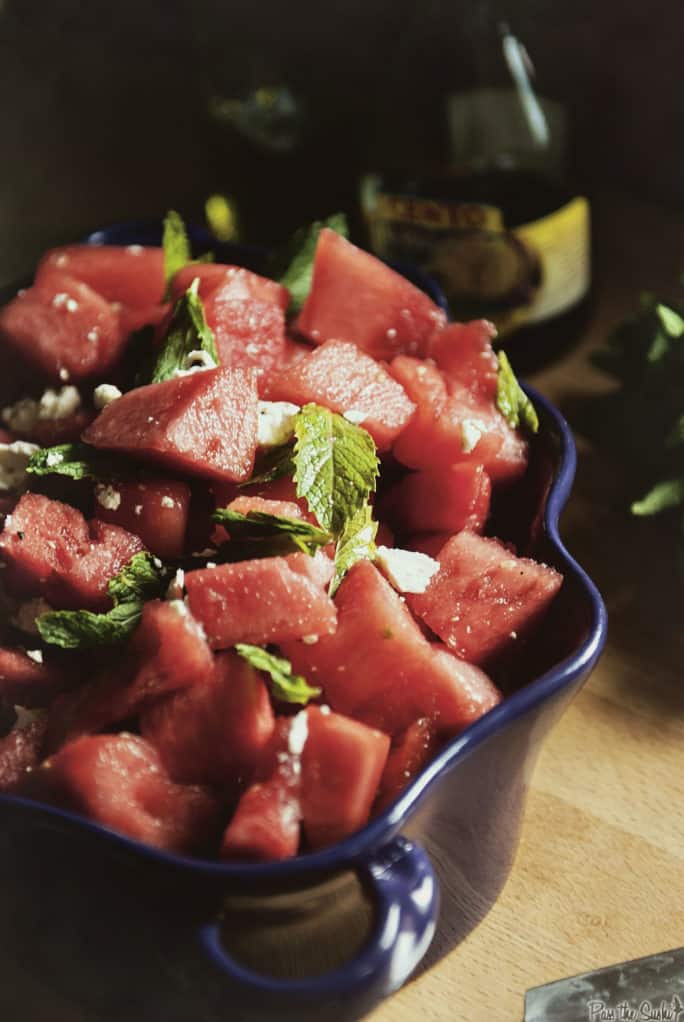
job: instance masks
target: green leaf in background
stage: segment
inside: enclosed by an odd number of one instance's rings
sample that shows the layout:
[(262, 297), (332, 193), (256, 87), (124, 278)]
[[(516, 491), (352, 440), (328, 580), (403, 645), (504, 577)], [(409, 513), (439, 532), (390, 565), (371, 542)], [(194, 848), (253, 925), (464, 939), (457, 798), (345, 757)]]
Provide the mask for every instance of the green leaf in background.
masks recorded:
[(170, 288), (172, 279), (177, 272), (191, 261), (192, 257), (191, 248), (183, 220), (176, 211), (170, 210), (164, 218), (162, 240), (165, 287), (163, 301), (168, 301), (170, 294)]
[(98, 480), (116, 478), (120, 471), (118, 460), (83, 443), (68, 443), (38, 450), (31, 456), (27, 468), (28, 473), (40, 476), (57, 474), (79, 480), (87, 478)]
[(684, 503), (684, 478), (674, 478), (656, 484), (641, 500), (634, 502), (631, 506), (632, 513), (639, 516), (650, 516), (680, 505)]
[(232, 539), (243, 540), (265, 540), (280, 536), (289, 540), (293, 549), (312, 555), (321, 547), (332, 541), (332, 534), (304, 520), (284, 517), (256, 511), (251, 511), (245, 514), (225, 508), (214, 511), (213, 520), (227, 528)]
[(271, 683), (270, 687), (274, 698), (285, 702), (304, 705), (311, 699), (320, 695), (321, 689), (309, 686), (304, 677), (293, 673), (291, 663), (286, 659), (275, 655), (260, 647), (244, 643), (236, 645), (235, 649), (252, 667), (269, 675)]
[(373, 439), (364, 429), (350, 422), (342, 416), (315, 404), (306, 404), (295, 420), (294, 476), (298, 496), (306, 499), (309, 509), (323, 528), (338, 536), (343, 532), (347, 523), (364, 507), (375, 488), (380, 467)]
[(218, 366), (219, 359), (213, 334), (206, 321), (203, 304), (198, 292), (198, 282), (196, 278), (183, 296), (177, 301), (167, 333), (153, 370), (151, 382), (158, 383), (172, 378), (179, 372), (187, 371), (190, 367), (188, 361), (193, 352), (204, 352), (209, 363)]
[(236, 202), (229, 197), (219, 194), (213, 194), (205, 201), (205, 217), (211, 233), (221, 242), (236, 242), (239, 238), (239, 222)]
[(507, 355), (503, 351), (499, 351), (498, 356), (499, 365), (497, 380), (497, 395), (496, 400), (497, 406), (512, 427), (517, 428), (523, 427), (533, 433), (537, 433), (539, 429), (539, 420), (534, 406), (522, 389), (515, 375)]
[(673, 309), (659, 302), (655, 307), (656, 313), (663, 327), (668, 335), (673, 338), (680, 338), (684, 332), (684, 319)]
[(329, 594), (333, 596), (344, 576), (354, 564), (363, 559), (372, 559), (375, 555), (375, 540), (378, 527), (378, 523), (372, 519), (372, 507), (366, 503), (353, 517), (348, 520), (338, 540), (335, 553), (334, 572), (329, 589)]
[(291, 295), (290, 314), (297, 313), (303, 305), (311, 288), (314, 258), (319, 235), (322, 229), (329, 228), (347, 239), (348, 231), (346, 216), (342, 213), (337, 213), (322, 221), (317, 221), (298, 230), (293, 236), (281, 256), (282, 269), (278, 273), (280, 283), (288, 289)]

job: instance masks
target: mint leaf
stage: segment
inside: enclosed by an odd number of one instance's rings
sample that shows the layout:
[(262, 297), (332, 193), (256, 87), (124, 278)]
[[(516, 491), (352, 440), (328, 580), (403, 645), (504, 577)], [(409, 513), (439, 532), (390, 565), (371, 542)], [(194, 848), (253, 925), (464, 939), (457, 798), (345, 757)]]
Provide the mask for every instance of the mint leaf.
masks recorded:
[(331, 534), (304, 520), (289, 518), (256, 511), (251, 511), (245, 514), (227, 508), (217, 510), (213, 515), (213, 520), (227, 527), (232, 540), (267, 540), (273, 537), (283, 536), (289, 540), (293, 548), (312, 555), (322, 546), (327, 545), (332, 539)]
[(186, 292), (176, 303), (168, 330), (153, 370), (151, 382), (158, 383), (172, 378), (179, 372), (186, 372), (192, 369), (192, 356), (197, 352), (204, 352), (208, 368), (217, 366), (219, 362), (214, 336), (205, 319), (203, 304), (198, 294), (198, 282), (197, 277)]
[(348, 520), (337, 542), (334, 565), (334, 572), (329, 589), (329, 595), (333, 596), (344, 576), (354, 564), (363, 559), (372, 559), (375, 554), (375, 540), (378, 527), (378, 523), (372, 519), (372, 507), (366, 503), (352, 518)]
[(108, 584), (108, 592), (115, 606), (107, 612), (97, 613), (85, 610), (52, 611), (41, 615), (36, 619), (36, 625), (41, 636), (45, 642), (68, 649), (85, 648), (117, 644), (125, 641), (138, 626), (145, 601), (162, 595), (168, 582), (168, 573), (160, 562), (147, 552), (138, 552)]
[(673, 338), (681, 337), (684, 333), (684, 319), (674, 309), (660, 303), (655, 306), (655, 311), (663, 327), (668, 335)]
[(116, 459), (82, 443), (69, 443), (47, 448), (42, 448), (31, 456), (27, 466), (28, 473), (40, 476), (55, 474), (66, 476), (76, 480), (88, 478), (98, 480), (115, 478), (121, 473)]
[(213, 194), (205, 201), (205, 217), (211, 233), (221, 242), (236, 242), (239, 237), (239, 225), (236, 204), (227, 196), (220, 194)]
[(162, 240), (165, 287), (163, 298), (164, 303), (169, 300), (171, 283), (172, 279), (177, 272), (191, 261), (192, 257), (190, 244), (183, 220), (176, 211), (170, 210), (164, 219)]
[(368, 501), (370, 493), (374, 491), (379, 470), (379, 463), (374, 442), (365, 430), (330, 410), (314, 404), (306, 404), (295, 420), (295, 444), (293, 457), (297, 495), (306, 499), (309, 509), (323, 528), (338, 536), (343, 532), (347, 523)]
[(337, 213), (322, 221), (316, 221), (309, 225), (299, 229), (290, 240), (283, 254), (283, 261), (288, 263), (279, 278), (281, 284), (289, 290), (291, 297), (289, 312), (293, 314), (301, 309), (311, 289), (315, 253), (320, 233), (323, 228), (328, 228), (347, 238), (348, 230), (345, 214)]
[(639, 516), (649, 516), (680, 505), (684, 502), (684, 478), (674, 478), (657, 484), (640, 500), (632, 503), (631, 508), (632, 513)]
[(261, 647), (243, 643), (236, 645), (235, 649), (252, 667), (269, 675), (271, 692), (274, 698), (285, 702), (305, 705), (310, 699), (315, 698), (321, 694), (321, 689), (309, 686), (304, 677), (293, 673), (291, 664), (287, 659), (276, 656)]
[(531, 433), (537, 433), (539, 429), (539, 420), (534, 406), (522, 389), (515, 375), (507, 355), (503, 351), (499, 351), (498, 356), (499, 365), (497, 380), (497, 392), (496, 403), (498, 408), (513, 428), (526, 427)]
[(292, 444), (266, 451), (260, 456), (251, 477), (243, 483), (238, 484), (238, 488), (270, 482), (284, 475), (292, 475), (294, 471), (293, 452)]

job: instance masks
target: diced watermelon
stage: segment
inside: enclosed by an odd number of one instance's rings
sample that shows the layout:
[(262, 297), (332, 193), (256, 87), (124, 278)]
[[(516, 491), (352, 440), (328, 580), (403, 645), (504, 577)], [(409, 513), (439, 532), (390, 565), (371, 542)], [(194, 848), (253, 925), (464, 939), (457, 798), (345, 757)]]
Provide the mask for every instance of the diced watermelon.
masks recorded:
[(466, 389), (491, 401), (497, 396), (498, 360), (493, 350), (491, 342), (496, 335), (496, 327), (488, 320), (475, 320), (465, 323), (451, 323), (431, 335), (428, 345), (428, 354), (446, 375), (464, 385)]
[(432, 722), (426, 718), (420, 718), (398, 737), (390, 752), (380, 782), (376, 809), (381, 810), (393, 802), (434, 756), (439, 749), (440, 740)]
[(18, 430), (17, 434), (23, 438), (40, 446), (47, 447), (72, 442), (77, 442), (83, 432), (94, 418), (96, 413), (89, 409), (79, 409), (72, 414), (63, 417), (38, 419), (29, 431)]
[(269, 393), (272, 400), (288, 401), (300, 405), (312, 402), (340, 413), (352, 410), (357, 417), (353, 419), (371, 434), (379, 450), (388, 450), (396, 437), (408, 422), (415, 408), (401, 385), (389, 375), (386, 369), (352, 343), (330, 340), (272, 380)]
[[(301, 515), (304, 519), (314, 524), (318, 524), (316, 517), (309, 510), (306, 498), (297, 496), (296, 485), (292, 477), (288, 475), (284, 475), (267, 483), (260, 483), (245, 486), (240, 488), (240, 493), (245, 496), (253, 496), (262, 498), (269, 501), (278, 502), (294, 503), (299, 507)], [(217, 499), (217, 506), (226, 506), (229, 501), (220, 505)]]
[(230, 651), (216, 656), (214, 671), (206, 681), (192, 686), (150, 706), (141, 716), (141, 732), (157, 749), (166, 768), (173, 779), (184, 783), (201, 783), (237, 787), (250, 780), (273, 733), (274, 718), (267, 689), (260, 675), (242, 658)]
[(4, 577), (11, 590), (24, 595), (45, 597), (55, 607), (89, 608), (95, 610), (107, 609), (111, 604), (107, 591), (107, 583), (144, 546), (139, 538), (121, 528), (95, 520), (88, 522), (75, 508), (35, 493), (25, 493), (6, 522), (0, 538), (0, 555), (7, 565)]
[(218, 369), (203, 371), (134, 389), (107, 405), (83, 435), (83, 440), (99, 448), (123, 452), (179, 470), (219, 480), (244, 481), (252, 473), (257, 435), (257, 398), (255, 374), (251, 369)]
[(9, 733), (0, 739), (0, 792), (14, 790), (24, 779), (27, 772), (37, 767), (40, 761), (46, 722), (43, 715), (24, 724), (17, 722)]
[(255, 861), (278, 861), (295, 855), (299, 848), (301, 812), (301, 752), (297, 740), (297, 732), (301, 730), (302, 719), (306, 720), (305, 711), (293, 718), (278, 717), (271, 741), (265, 752), (259, 777), (241, 797), (234, 814), (223, 836), (221, 857), (225, 859), (243, 859)]
[(399, 356), (391, 363), (390, 370), (417, 406), (417, 410), (407, 426), (399, 436), (393, 448), (394, 456), (407, 467), (441, 471), (447, 466), (466, 461), (483, 465), (492, 481), (511, 481), (521, 476), (526, 469), (528, 456), (527, 442), (513, 429), (491, 401), (469, 391), (460, 382), (447, 378), (434, 364), (405, 356)]
[(250, 495), (243, 495), (232, 500), (226, 505), (229, 510), (244, 514), (256, 512), (294, 519), (303, 519), (303, 514), (298, 504), (288, 500), (272, 500)]
[(350, 718), (312, 706), (307, 709), (308, 734), (303, 748), (301, 767), (302, 773), (301, 806), (303, 826), (308, 843), (314, 849), (332, 844), (347, 837), (365, 824), (368, 820), (389, 749), (390, 741), (387, 735)]
[(407, 596), (410, 606), (447, 645), (457, 655), (472, 663), (486, 664), (509, 650), (535, 626), (560, 588), (562, 577), (555, 569), (526, 558), (517, 557), (497, 540), (483, 538), (465, 530), (451, 539), (439, 554), (440, 570), (432, 579), (425, 593)]
[(285, 557), (271, 557), (225, 564), (188, 573), (185, 578), (189, 606), (193, 614), (202, 625), (213, 648), (226, 648), (241, 642), (256, 644), (278, 643), (285, 640), (311, 635), (326, 635), (334, 631), (336, 626), (335, 606), (324, 589), (332, 574), (332, 565), (329, 559), (319, 552), (313, 557), (303, 553), (291, 554)]
[(178, 299), (191, 285), (194, 279), (199, 279), (199, 295), (204, 301), (221, 287), (225, 300), (256, 300), (277, 306), (285, 313), (291, 300), (287, 288), (277, 282), (258, 275), (244, 268), (230, 265), (214, 263), (192, 263), (177, 271), (172, 283), (172, 297)]
[(97, 731), (128, 718), (153, 701), (183, 688), (208, 684), (214, 670), (213, 657), (200, 629), (181, 601), (152, 601), (145, 604), (141, 622), (123, 657), (88, 684), (57, 699), (50, 709), (46, 749), (53, 751), (76, 737)]
[(399, 533), (425, 532), (441, 532), (454, 533), (466, 528), (480, 532), (484, 526), (489, 511), (491, 488), (490, 480), (482, 465), (469, 462), (463, 462), (443, 468), (442, 471), (426, 470), (409, 473), (382, 496), (379, 506), (380, 515), (387, 518)]
[(169, 304), (156, 304), (137, 307), (122, 306), (119, 313), (122, 330), (126, 336), (147, 326), (158, 328), (169, 315), (170, 311)]
[(220, 822), (221, 807), (216, 797), (203, 787), (177, 785), (168, 776), (155, 749), (142, 738), (126, 733), (115, 735), (86, 736), (70, 743), (36, 769), (31, 776), (30, 791), (39, 798), (84, 815), (98, 823), (137, 840), (174, 852), (188, 852), (200, 850), (215, 833)]
[(39, 281), (19, 295), (0, 311), (0, 339), (16, 353), (26, 360), (46, 379), (53, 382), (82, 379), (105, 373), (117, 362), (127, 338), (121, 326), (118, 311), (105, 299), (86, 284), (56, 269), (46, 268)]
[(191, 493), (190, 488), (186, 484), (175, 480), (150, 478), (143, 482), (120, 482), (107, 486), (95, 486), (95, 513), (98, 519), (117, 525), (138, 536), (147, 549), (164, 560), (180, 559), (184, 551)]
[(87, 285), (110, 302), (118, 302), (135, 310), (160, 304), (164, 290), (163, 252), (160, 247), (73, 244), (50, 250), (39, 263), (36, 280), (40, 281), (50, 272), (55, 269), (68, 274)]
[(295, 323), (296, 329), (318, 345), (332, 339), (352, 342), (377, 359), (389, 359), (402, 352), (425, 355), (429, 336), (435, 328), (444, 325), (446, 317), (427, 295), (372, 255), (358, 248), (332, 230), (324, 229), (320, 234), (316, 249), (311, 290)]
[(52, 663), (34, 660), (21, 649), (0, 647), (0, 704), (10, 706), (17, 704), (29, 708), (46, 706), (56, 694), (68, 687), (69, 679), (65, 671)]
[(416, 719), (423, 716), (433, 719), (440, 732), (456, 733), (500, 701), (499, 693), (489, 679), (479, 669), (463, 663), (427, 641), (402, 599), (369, 561), (361, 561), (354, 565), (341, 584), (335, 597), (338, 617), (337, 631), (331, 635), (321, 635), (316, 643), (286, 642), (281, 644), (283, 654), (291, 660), (294, 669), (303, 674), (312, 685), (320, 686), (334, 709), (390, 734), (396, 734), (404, 730)]

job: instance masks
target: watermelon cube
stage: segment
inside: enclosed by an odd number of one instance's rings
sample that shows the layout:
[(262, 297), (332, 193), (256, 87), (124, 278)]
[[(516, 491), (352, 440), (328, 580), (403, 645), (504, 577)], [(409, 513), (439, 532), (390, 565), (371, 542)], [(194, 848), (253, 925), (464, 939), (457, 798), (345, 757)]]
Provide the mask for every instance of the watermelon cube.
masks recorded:
[(295, 323), (296, 330), (317, 345), (335, 339), (351, 342), (377, 359), (389, 359), (402, 352), (425, 356), (429, 337), (435, 329), (445, 324), (446, 316), (428, 296), (375, 257), (352, 244), (335, 232), (326, 228), (320, 232), (315, 255), (311, 290)]
[(519, 558), (497, 540), (484, 538), (467, 531), (455, 535), (439, 553), (440, 570), (432, 579), (425, 593), (407, 596), (411, 608), (456, 655), (474, 664), (485, 664), (507, 653), (536, 626), (561, 586), (562, 577), (555, 569), (526, 558)]
[[(274, 503), (281, 502), (298, 506), (301, 517), (313, 524), (319, 524), (314, 514), (310, 512), (305, 497), (297, 497), (296, 485), (292, 477), (288, 475), (284, 475), (267, 483), (259, 483), (242, 487), (240, 493), (245, 496), (255, 496)], [(226, 506), (231, 500), (219, 503), (217, 497), (217, 506)]]
[(98, 519), (121, 527), (138, 536), (147, 549), (163, 560), (175, 560), (181, 558), (184, 550), (191, 494), (189, 486), (182, 482), (169, 479), (156, 479), (151, 477), (144, 482), (118, 482), (114, 485), (97, 485), (95, 489), (95, 514)]
[(7, 706), (19, 705), (30, 708), (46, 706), (56, 694), (68, 687), (70, 680), (66, 671), (54, 664), (42, 660), (36, 661), (20, 648), (0, 647), (0, 705)]
[(442, 329), (434, 332), (428, 341), (428, 355), (447, 376), (463, 385), (471, 392), (491, 401), (496, 398), (498, 374), (498, 360), (491, 343), (496, 334), (495, 325), (486, 320), (475, 320), (465, 323), (451, 323)]
[(390, 746), (389, 735), (342, 715), (313, 706), (306, 710), (308, 730), (301, 757), (301, 809), (304, 832), (309, 846), (314, 849), (326, 846), (348, 837), (368, 821)]
[(73, 244), (49, 250), (39, 262), (36, 280), (41, 282), (53, 269), (66, 273), (87, 285), (109, 302), (116, 302), (133, 309), (147, 308), (161, 303), (164, 290), (163, 252), (160, 247)]
[(261, 276), (242, 267), (217, 263), (191, 263), (179, 270), (174, 277), (172, 283), (172, 297), (176, 299), (186, 292), (195, 279), (199, 280), (199, 295), (204, 301), (220, 288), (223, 294), (224, 300), (233, 300), (246, 301), (255, 300), (276, 306), (286, 313), (290, 300), (288, 289), (277, 282)]
[(46, 725), (45, 716), (41, 715), (22, 723), (19, 718), (10, 732), (0, 739), (0, 792), (14, 790), (23, 782), (28, 771), (35, 769), (40, 762)]
[(107, 583), (144, 547), (139, 538), (119, 527), (95, 520), (88, 522), (75, 508), (35, 493), (25, 493), (5, 522), (5, 526), (0, 538), (0, 556), (7, 565), (5, 580), (12, 591), (23, 595), (42, 596), (56, 607), (107, 610), (112, 604), (107, 592)]
[(270, 557), (225, 564), (188, 573), (185, 578), (190, 610), (203, 627), (213, 648), (226, 648), (241, 642), (256, 644), (278, 643), (285, 640), (311, 635), (326, 635), (334, 631), (336, 626), (336, 609), (325, 588), (332, 574), (332, 562), (319, 551), (314, 557), (304, 553), (296, 553), (283, 557)]
[(394, 528), (402, 534), (416, 532), (438, 532), (455, 533), (465, 528), (478, 532), (482, 530), (489, 512), (491, 489), (491, 482), (482, 465), (471, 462), (462, 462), (445, 467), (441, 471), (425, 470), (410, 473), (384, 493), (379, 505), (379, 513), (388, 519)]
[(33, 286), (22, 292), (0, 311), (0, 340), (49, 382), (78, 380), (103, 374), (111, 369), (119, 359), (127, 337), (121, 325), (118, 310), (88, 285), (61, 271), (50, 267), (46, 269)]
[(213, 671), (203, 683), (193, 685), (153, 704), (142, 713), (141, 732), (157, 749), (166, 768), (173, 779), (185, 783), (203, 783), (236, 788), (250, 780), (273, 734), (274, 718), (268, 693), (263, 679), (243, 658), (232, 652), (224, 652), (216, 657)]
[(402, 734), (398, 735), (390, 751), (380, 781), (376, 808), (381, 811), (394, 801), (436, 754), (441, 743), (432, 721), (426, 718), (420, 718), (407, 728)]
[(257, 435), (257, 403), (256, 380), (253, 370), (239, 369), (206, 370), (134, 389), (107, 405), (83, 435), (83, 439), (96, 447), (129, 454), (173, 469), (219, 480), (244, 481), (252, 473)]
[(381, 451), (388, 450), (394, 440), (410, 419), (415, 407), (400, 384), (392, 378), (385, 368), (350, 342), (330, 340), (304, 357), (271, 381), (269, 392), (270, 400), (291, 402), (302, 406), (311, 401), (338, 413), (353, 412), (354, 421), (368, 431)]
[(483, 672), (460, 661), (426, 640), (403, 600), (369, 561), (361, 561), (354, 565), (341, 584), (335, 597), (337, 612), (337, 630), (331, 635), (321, 634), (316, 643), (283, 642), (281, 648), (295, 670), (303, 674), (312, 685), (320, 686), (333, 709), (392, 735), (400, 733), (421, 716), (431, 718), (440, 732), (455, 734), (500, 701), (499, 692)]
[(220, 827), (221, 806), (215, 795), (202, 787), (178, 785), (170, 779), (154, 747), (138, 736), (123, 733), (83, 737), (72, 742), (48, 759), (31, 774), (28, 789), (34, 796), (81, 814), (102, 825), (136, 840), (173, 852), (194, 852), (204, 848)]

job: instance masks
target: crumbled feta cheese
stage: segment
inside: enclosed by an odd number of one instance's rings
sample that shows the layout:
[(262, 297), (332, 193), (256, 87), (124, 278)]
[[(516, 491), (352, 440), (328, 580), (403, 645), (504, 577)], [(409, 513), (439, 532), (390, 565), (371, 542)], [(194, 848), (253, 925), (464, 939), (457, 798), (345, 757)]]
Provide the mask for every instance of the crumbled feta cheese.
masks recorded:
[(0, 492), (21, 491), (25, 488), (27, 474), (26, 469), (31, 456), (40, 449), (36, 445), (21, 441), (16, 441), (10, 444), (0, 443)]
[(427, 588), (432, 577), (440, 568), (439, 562), (420, 552), (377, 546), (376, 561), (383, 570), (391, 584), (401, 593), (423, 593)]
[(181, 367), (176, 369), (172, 374), (173, 378), (183, 377), (198, 372), (217, 368), (217, 364), (208, 351), (202, 350), (191, 350), (184, 358)]
[(140, 504), (137, 505), (135, 505), (134, 509), (134, 513), (136, 516), (140, 516), (144, 507)]
[(462, 448), (464, 453), (470, 453), (478, 443), (482, 436), (482, 430), (476, 422), (470, 419), (466, 419), (461, 423), (462, 443)]
[(54, 258), (54, 264), (59, 267), (65, 266), (68, 262), (68, 257), (64, 252)]
[[(39, 403), (38, 418), (42, 420), (47, 419), (60, 419), (68, 417), (76, 412), (81, 404), (80, 395), (76, 387), (70, 385), (60, 388), (57, 392), (53, 389), (47, 389), (42, 396)], [(60, 376), (66, 371), (62, 369)], [(64, 379), (68, 378), (68, 375)]]
[(168, 495), (164, 495), (161, 500), (161, 506), (164, 508), (171, 509), (175, 506), (175, 502), (173, 498)]
[(211, 569), (216, 568), (217, 566), (216, 562), (211, 561), (207, 561), (206, 566), (206, 568)]
[(143, 246), (138, 244), (131, 244), (126, 247), (127, 252), (133, 255), (138, 255), (142, 254), (143, 250)]
[(98, 328), (96, 326), (87, 332), (86, 336), (87, 340), (94, 343), (98, 341), (100, 336)]
[(98, 484), (95, 488), (95, 497), (99, 504), (104, 508), (111, 511), (116, 511), (119, 507), (121, 503), (121, 495), (119, 491), (107, 484)]
[(59, 371), (59, 376), (61, 380), (65, 382), (69, 380), (70, 376), (69, 371), (65, 367), (61, 367)]
[(35, 649), (31, 650), (26, 650), (26, 654), (30, 659), (39, 664), (43, 664), (43, 653), (41, 649)]
[(77, 301), (73, 298), (69, 297), (66, 302), (66, 308), (68, 312), (72, 313), (78, 310), (79, 305)]
[(319, 707), (321, 715), (329, 715), (331, 712), (331, 708), (327, 705), (322, 705)]
[(38, 597), (21, 604), (14, 615), (11, 620), (13, 625), (21, 631), (30, 634), (39, 634), (36, 625), (36, 618), (53, 610), (52, 606), (48, 603), (42, 597)]
[(300, 711), (292, 720), (288, 737), (288, 750), (294, 756), (300, 756), (304, 748), (308, 735), (308, 719), (306, 711)]
[(121, 397), (123, 393), (115, 385), (104, 383), (94, 388), (93, 395), (93, 403), (96, 409), (101, 410), (113, 401)]
[(65, 292), (55, 293), (51, 303), (54, 308), (58, 309), (64, 307), (69, 299), (69, 297)]
[(182, 601), (184, 593), (185, 572), (181, 569), (177, 569), (174, 577), (169, 584), (166, 594), (167, 599), (177, 601)]
[(355, 425), (359, 425), (365, 421), (368, 417), (367, 413), (358, 409), (349, 409), (343, 413), (344, 418)]
[(319, 636), (316, 634), (311, 634), (309, 635), (302, 636), (302, 642), (307, 645), (312, 645), (316, 644), (319, 640)]
[(46, 463), (48, 467), (54, 467), (60, 464), (64, 461), (64, 453), (57, 451), (50, 451), (46, 457)]
[(260, 446), (279, 446), (287, 442), (294, 432), (294, 420), (300, 409), (298, 405), (288, 402), (279, 402), (259, 401), (258, 406), (257, 441)]

